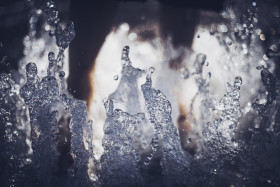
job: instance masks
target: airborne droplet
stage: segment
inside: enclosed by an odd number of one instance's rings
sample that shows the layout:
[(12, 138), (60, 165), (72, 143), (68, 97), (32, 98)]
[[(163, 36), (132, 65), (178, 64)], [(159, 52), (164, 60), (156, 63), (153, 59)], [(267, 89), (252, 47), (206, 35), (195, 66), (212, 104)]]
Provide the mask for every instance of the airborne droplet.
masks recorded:
[(48, 59), (51, 63), (52, 62), (55, 60), (55, 54), (53, 52), (49, 52), (48, 55)]
[(180, 74), (183, 79), (185, 79), (189, 78), (190, 74), (189, 75), (189, 70), (185, 67), (180, 69)]
[(59, 78), (61, 79), (65, 77), (65, 72), (64, 71), (60, 71), (59, 74)]
[(154, 73), (155, 69), (154, 67), (150, 67), (149, 70), (149, 71), (151, 74)]
[(240, 77), (236, 77), (234, 82), (234, 86), (238, 88), (240, 88), (240, 87), (242, 84), (242, 78)]

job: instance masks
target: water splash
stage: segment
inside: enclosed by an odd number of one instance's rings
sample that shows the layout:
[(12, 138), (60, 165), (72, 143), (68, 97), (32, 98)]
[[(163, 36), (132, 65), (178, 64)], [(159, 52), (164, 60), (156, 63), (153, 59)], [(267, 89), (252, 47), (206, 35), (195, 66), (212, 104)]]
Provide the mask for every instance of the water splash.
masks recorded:
[[(245, 112), (241, 105), (241, 90), (247, 88), (242, 85), (248, 77), (235, 76), (233, 84), (227, 83), (224, 96), (215, 103), (215, 99), (210, 95), (210, 79), (216, 73), (205, 71), (206, 54), (198, 54), (192, 66), (191, 75), (185, 67), (179, 70), (183, 79), (193, 79), (198, 90), (193, 100), (192, 105), (197, 97), (201, 97), (201, 120), (193, 124), (201, 126), (200, 132), (187, 138), (187, 143), (197, 142), (198, 150), (192, 154), (182, 150), (178, 130), (172, 122), (172, 107), (166, 95), (161, 91), (154, 88), (152, 76), (156, 70), (153, 66), (147, 71), (133, 67), (129, 57), (129, 47), (125, 45), (121, 57), (122, 69), (118, 89), (111, 94), (104, 104), (107, 118), (104, 127), (104, 137), (103, 141), (104, 153), (100, 160), (95, 159), (93, 141), (94, 121), (89, 120), (87, 116), (87, 108), (84, 102), (73, 98), (67, 91), (65, 79), (67, 75), (63, 69), (65, 51), (75, 36), (74, 25), (71, 21), (63, 30), (54, 2), (48, 2), (44, 11), (33, 11), (30, 21), (31, 26), (29, 35), (25, 39), (26, 48), (25, 54), (32, 51), (37, 54), (39, 50), (33, 51), (32, 45), (40, 41), (35, 39), (36, 33), (35, 26), (39, 17), (45, 14), (46, 20), (50, 27), (49, 34), (55, 37), (59, 51), (51, 50), (47, 52), (48, 67), (43, 75), (38, 70), (38, 62), (32, 61), (23, 66), (25, 75), (21, 85), (14, 83), (12, 73), (0, 74), (0, 132), (1, 162), (5, 163), (0, 173), (1, 185), (6, 186), (80, 186), (101, 185), (105, 186), (118, 185), (147, 185), (168, 186), (183, 185), (198, 186), (259, 185), (258, 180), (263, 184), (279, 185), (279, 127), (279, 78), (270, 68), (269, 62), (262, 63), (257, 69), (261, 71), (264, 94), (260, 94), (262, 98), (253, 102), (252, 107), (257, 112), (260, 119), (259, 126), (250, 121), (247, 128), (240, 125), (241, 118), (245, 116), (249, 118), (249, 112)], [(257, 11), (251, 7), (242, 17), (242, 23), (232, 22), (232, 28), (228, 25), (218, 25), (216, 36), (221, 36), (227, 50), (241, 42), (240, 50), (245, 57), (250, 55), (257, 19)], [(265, 59), (278, 60), (279, 56), (277, 49), (272, 48), (267, 51)], [(1, 61), (1, 66), (10, 69), (8, 59), (4, 56)], [(145, 83), (139, 89), (138, 80), (147, 72)], [(192, 106), (187, 118), (192, 121)], [(226, 64), (233, 69), (234, 63), (230, 64), (232, 58)], [(140, 102), (144, 101), (145, 108), (143, 111)], [(229, 8), (229, 17), (234, 16)], [(229, 34), (234, 30), (235, 36)], [(253, 3), (253, 8), (259, 4)], [(244, 71), (248, 72), (248, 66)]]

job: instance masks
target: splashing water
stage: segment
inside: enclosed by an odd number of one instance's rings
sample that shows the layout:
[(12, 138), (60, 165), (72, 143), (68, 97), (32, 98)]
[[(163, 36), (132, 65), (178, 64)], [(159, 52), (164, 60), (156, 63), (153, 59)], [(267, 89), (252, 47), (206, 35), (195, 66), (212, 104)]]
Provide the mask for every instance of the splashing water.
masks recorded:
[[(89, 119), (85, 102), (72, 97), (67, 91), (64, 53), (75, 36), (74, 23), (70, 21), (63, 30), (54, 2), (48, 2), (43, 11), (32, 10), (29, 35), (25, 39), (25, 53), (36, 54), (43, 50), (48, 64), (43, 72), (39, 71), (38, 62), (25, 62), (26, 58), (20, 63), (21, 68), (18, 72), (24, 71), (18, 84), (14, 80), (15, 72), (0, 74), (0, 160), (3, 165), (0, 174), (0, 186), (167, 186), (257, 186), (263, 184), (280, 185), (279, 136), (279, 97), (280, 83), (279, 76), (273, 72), (272, 64), (269, 60), (279, 60), (279, 51), (276, 44), (266, 51), (265, 59), (254, 65), (261, 71), (260, 76), (263, 84), (257, 99), (244, 107), (242, 103), (243, 91), (250, 80), (250, 58), (260, 51), (252, 49), (256, 35), (257, 11), (252, 7), (242, 16), (243, 20), (242, 24), (231, 20), (232, 27), (221, 24), (210, 32), (222, 42), (228, 52), (243, 53), (242, 58), (228, 57), (229, 61), (224, 63), (225, 71), (242, 69), (242, 73), (236, 72), (230, 83), (226, 83), (226, 91), (220, 99), (215, 99), (211, 92), (211, 81), (215, 75), (215, 71), (209, 73), (208, 55), (197, 53), (190, 68), (182, 67), (179, 72), (184, 81), (193, 80), (197, 90), (185, 119), (199, 130), (186, 138), (187, 145), (196, 143), (197, 150), (193, 153), (183, 147), (179, 131), (172, 119), (172, 108), (170, 99), (163, 91), (155, 89), (156, 85), (152, 84), (154, 75), (158, 70), (154, 67), (144, 70), (134, 67), (129, 57), (129, 46), (124, 46), (121, 55), (121, 74), (114, 76), (114, 80), (120, 80), (116, 90), (110, 94), (104, 103), (106, 114), (102, 144), (104, 152), (99, 160), (96, 156), (93, 133), (95, 129), (95, 121)], [(49, 36), (54, 38), (58, 51), (39, 49), (34, 50), (31, 46), (44, 41), (36, 38), (35, 25), (41, 15), (50, 27), (48, 31)], [(200, 120), (195, 120), (193, 107), (197, 101), (200, 105)], [(228, 8), (224, 16), (230, 18), (234, 16), (232, 9)], [(1, 65), (10, 67), (5, 56), (1, 61)], [(142, 85), (139, 81), (145, 74), (146, 78)], [(196, 37), (203, 40), (203, 33)], [(252, 3), (254, 8), (258, 4)], [(143, 100), (144, 107), (140, 106)], [(246, 119), (244, 124), (241, 119)]]

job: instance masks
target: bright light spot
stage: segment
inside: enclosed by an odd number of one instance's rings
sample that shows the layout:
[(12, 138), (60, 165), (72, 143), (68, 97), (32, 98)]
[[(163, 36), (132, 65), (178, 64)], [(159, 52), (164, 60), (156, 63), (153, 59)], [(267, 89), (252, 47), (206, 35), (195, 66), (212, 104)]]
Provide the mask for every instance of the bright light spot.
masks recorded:
[(124, 23), (120, 25), (120, 29), (123, 31), (128, 32), (130, 28), (128, 23)]
[(266, 38), (264, 34), (261, 34), (260, 37), (260, 38), (263, 42)]
[(50, 25), (45, 24), (47, 25), (45, 25), (45, 30), (48, 31), (51, 29)]

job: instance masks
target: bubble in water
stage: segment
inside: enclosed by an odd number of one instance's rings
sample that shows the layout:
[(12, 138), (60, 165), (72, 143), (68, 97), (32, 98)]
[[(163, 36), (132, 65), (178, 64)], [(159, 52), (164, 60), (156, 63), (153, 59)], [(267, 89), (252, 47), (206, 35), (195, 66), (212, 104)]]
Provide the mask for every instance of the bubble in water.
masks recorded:
[(114, 78), (114, 80), (118, 80), (118, 75), (115, 75)]

